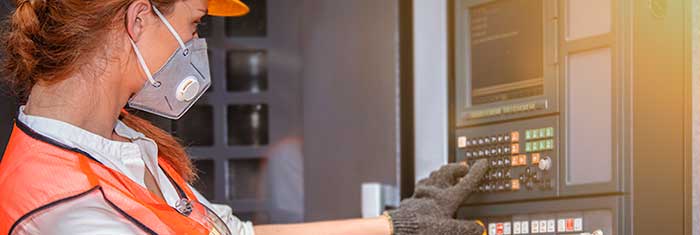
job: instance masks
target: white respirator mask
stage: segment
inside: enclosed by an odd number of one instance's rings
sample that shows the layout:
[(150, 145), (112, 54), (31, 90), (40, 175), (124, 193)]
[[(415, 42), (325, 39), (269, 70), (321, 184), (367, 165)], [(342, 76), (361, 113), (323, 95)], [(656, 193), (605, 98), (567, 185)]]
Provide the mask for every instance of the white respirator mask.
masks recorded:
[(133, 39), (129, 38), (139, 63), (148, 79), (143, 88), (127, 101), (130, 107), (167, 118), (176, 120), (182, 117), (204, 93), (212, 85), (207, 52), (207, 44), (205, 39), (195, 38), (184, 44), (182, 39), (160, 11), (153, 6), (154, 11), (178, 42), (179, 47), (159, 70), (153, 74), (146, 64), (142, 54)]

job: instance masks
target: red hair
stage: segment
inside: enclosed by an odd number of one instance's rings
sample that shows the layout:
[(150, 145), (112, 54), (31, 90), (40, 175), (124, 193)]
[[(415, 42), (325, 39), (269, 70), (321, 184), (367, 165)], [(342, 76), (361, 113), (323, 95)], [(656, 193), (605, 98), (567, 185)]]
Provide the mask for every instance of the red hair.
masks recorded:
[[(26, 101), (31, 88), (38, 82), (49, 84), (62, 80), (77, 72), (85, 65), (89, 65), (104, 46), (105, 37), (116, 27), (123, 26), (126, 9), (135, 0), (16, 0), (16, 9), (4, 23), (0, 48), (3, 50), (2, 68), (4, 72), (4, 79), (22, 102)], [(160, 157), (169, 162), (184, 179), (191, 182), (195, 177), (193, 166), (182, 145), (170, 134), (156, 127), (148, 121), (124, 111), (120, 117), (125, 124), (157, 142)], [(165, 13), (170, 12), (174, 3), (180, 0), (149, 0)]]

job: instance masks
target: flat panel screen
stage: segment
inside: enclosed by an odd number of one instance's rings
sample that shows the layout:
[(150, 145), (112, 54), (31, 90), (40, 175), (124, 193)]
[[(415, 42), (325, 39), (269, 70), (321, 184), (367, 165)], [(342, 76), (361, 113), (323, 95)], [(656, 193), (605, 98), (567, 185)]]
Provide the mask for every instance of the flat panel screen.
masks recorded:
[(544, 91), (544, 79), (543, 4), (543, 0), (498, 0), (468, 9), (469, 19), (469, 48), (470, 58), (468, 62), (471, 69), (470, 78), (467, 84), (468, 98), (467, 105), (478, 105), (534, 96), (543, 95)]

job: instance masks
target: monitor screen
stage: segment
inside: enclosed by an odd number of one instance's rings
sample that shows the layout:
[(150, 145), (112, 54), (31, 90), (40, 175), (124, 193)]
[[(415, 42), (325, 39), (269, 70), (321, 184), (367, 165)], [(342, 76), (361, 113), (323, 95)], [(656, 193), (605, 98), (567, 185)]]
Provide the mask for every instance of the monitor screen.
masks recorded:
[(534, 96), (544, 95), (544, 77), (543, 6), (543, 0), (498, 0), (473, 7), (468, 10), (470, 50), (469, 60), (471, 75), (467, 86), (469, 105), (480, 105)]

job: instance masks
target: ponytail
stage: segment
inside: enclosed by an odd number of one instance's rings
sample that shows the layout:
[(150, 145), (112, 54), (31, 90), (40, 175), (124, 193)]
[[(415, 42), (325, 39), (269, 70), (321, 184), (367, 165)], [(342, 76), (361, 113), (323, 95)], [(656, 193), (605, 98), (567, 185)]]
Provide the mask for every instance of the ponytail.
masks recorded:
[(157, 144), (158, 148), (159, 156), (169, 163), (181, 176), (184, 179), (189, 182), (193, 182), (196, 177), (192, 163), (190, 159), (182, 146), (173, 136), (161, 129), (155, 126), (150, 122), (135, 115), (131, 114), (127, 111), (123, 110), (120, 116), (122, 122), (131, 128), (142, 133), (147, 137), (154, 140)]
[(8, 26), (3, 33), (5, 36), (4, 43), (6, 48), (12, 50), (5, 50), (5, 58), (4, 63), (5, 72), (16, 78), (14, 79), (8, 79), (9, 85), (17, 92), (21, 99), (24, 99), (32, 85), (37, 81), (33, 74), (40, 60), (35, 56), (40, 52), (36, 42), (41, 35), (41, 28), (38, 16), (36, 13), (38, 9), (43, 9), (43, 5), (44, 1), (38, 0), (21, 0), (17, 2), (17, 7), (14, 13), (9, 19)]

